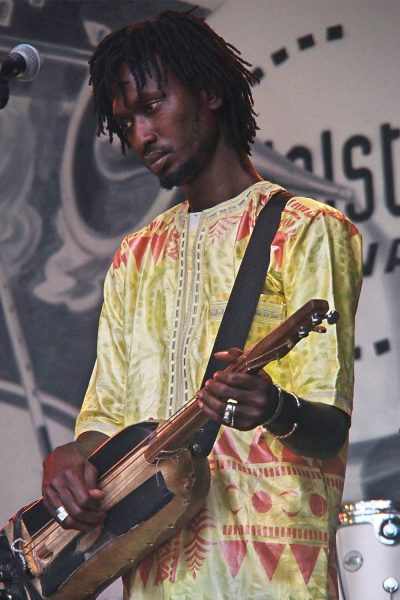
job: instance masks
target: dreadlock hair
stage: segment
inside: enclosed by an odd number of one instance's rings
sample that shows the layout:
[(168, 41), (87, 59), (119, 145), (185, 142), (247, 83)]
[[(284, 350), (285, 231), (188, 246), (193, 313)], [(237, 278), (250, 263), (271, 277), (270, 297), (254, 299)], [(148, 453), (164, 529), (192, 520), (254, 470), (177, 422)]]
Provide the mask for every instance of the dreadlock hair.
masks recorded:
[(111, 143), (115, 134), (120, 138), (123, 153), (127, 144), (123, 130), (113, 116), (112, 103), (114, 86), (118, 84), (123, 92), (123, 87), (118, 75), (122, 64), (126, 63), (133, 76), (139, 93), (143, 90), (147, 76), (155, 73), (160, 88), (167, 66), (172, 69), (185, 87), (194, 95), (202, 88), (213, 92), (222, 98), (223, 102), (219, 113), (226, 123), (226, 130), (242, 160), (248, 155), (257, 130), (251, 86), (256, 79), (247, 67), (252, 66), (242, 58), (239, 50), (219, 36), (202, 20), (189, 12), (178, 12), (169, 10), (159, 14), (154, 20), (131, 24), (106, 36), (98, 46), (89, 62), (90, 74), (89, 84), (93, 85), (94, 107), (98, 126), (97, 135), (108, 134)]

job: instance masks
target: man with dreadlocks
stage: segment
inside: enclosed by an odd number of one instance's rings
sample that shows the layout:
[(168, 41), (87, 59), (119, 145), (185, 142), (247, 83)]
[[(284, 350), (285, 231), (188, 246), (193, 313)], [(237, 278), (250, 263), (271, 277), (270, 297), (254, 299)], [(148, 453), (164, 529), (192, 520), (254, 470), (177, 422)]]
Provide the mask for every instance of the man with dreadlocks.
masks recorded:
[[(119, 137), (123, 151), (133, 150), (166, 189), (181, 185), (186, 200), (165, 212), (140, 231), (125, 237), (105, 280), (104, 303), (100, 321), (97, 360), (76, 428), (77, 441), (58, 448), (45, 460), (43, 491), (46, 508), (66, 526), (88, 532), (104, 519), (103, 492), (98, 488), (96, 469), (84, 457), (121, 428), (151, 418), (166, 419), (197, 393), (199, 405), (208, 418), (222, 425), (209, 460), (213, 480), (205, 505), (192, 522), (144, 560), (125, 582), (125, 597), (134, 599), (217, 600), (225, 599), (306, 600), (336, 599), (334, 527), (342, 490), (353, 387), (354, 318), (361, 282), (360, 237), (355, 227), (341, 213), (311, 199), (295, 197), (288, 201), (272, 246), (270, 266), (246, 345), (252, 345), (311, 298), (324, 298), (341, 313), (341, 321), (321, 339), (305, 340), (283, 359), (268, 366), (263, 376), (219, 371), (199, 389), (229, 293), (259, 212), (281, 188), (260, 178), (249, 160), (250, 147), (257, 129), (250, 85), (252, 76), (239, 52), (191, 13), (164, 12), (153, 21), (130, 25), (102, 40), (89, 64), (99, 133)], [(229, 364), (239, 355), (238, 349), (229, 349), (218, 356)], [(235, 406), (234, 419), (225, 414), (228, 401)]]

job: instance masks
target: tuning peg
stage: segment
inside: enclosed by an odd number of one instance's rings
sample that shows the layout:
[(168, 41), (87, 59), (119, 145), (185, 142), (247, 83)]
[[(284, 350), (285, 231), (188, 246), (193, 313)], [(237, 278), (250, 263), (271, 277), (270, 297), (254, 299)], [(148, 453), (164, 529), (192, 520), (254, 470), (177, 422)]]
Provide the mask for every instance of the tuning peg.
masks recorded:
[(335, 324), (339, 321), (340, 317), (340, 315), (337, 310), (332, 309), (327, 313), (325, 317), (329, 325)]
[(299, 329), (298, 330), (298, 335), (300, 339), (302, 339), (308, 336), (310, 331), (310, 328), (309, 328), (304, 325), (300, 325)]
[(319, 325), (322, 321), (324, 319), (324, 315), (320, 313), (316, 312), (311, 315), (311, 323), (314, 325)]
[(315, 325), (312, 330), (315, 332), (320, 333), (326, 333), (327, 330), (326, 327), (318, 325)]

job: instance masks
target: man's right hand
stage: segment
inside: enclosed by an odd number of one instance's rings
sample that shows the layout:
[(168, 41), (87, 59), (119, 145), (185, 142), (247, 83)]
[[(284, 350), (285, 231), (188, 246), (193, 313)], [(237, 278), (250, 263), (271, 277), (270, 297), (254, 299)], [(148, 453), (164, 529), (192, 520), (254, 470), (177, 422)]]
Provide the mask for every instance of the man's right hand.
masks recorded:
[(97, 469), (85, 458), (107, 438), (98, 432), (88, 432), (82, 440), (64, 445), (57, 448), (46, 457), (43, 466), (44, 470), (42, 488), (43, 502), (48, 511), (57, 519), (56, 509), (63, 507), (68, 514), (67, 518), (60, 523), (65, 529), (75, 529), (86, 532), (91, 530), (100, 524), (104, 518), (105, 514), (102, 504), (105, 494), (99, 487), (97, 481)]

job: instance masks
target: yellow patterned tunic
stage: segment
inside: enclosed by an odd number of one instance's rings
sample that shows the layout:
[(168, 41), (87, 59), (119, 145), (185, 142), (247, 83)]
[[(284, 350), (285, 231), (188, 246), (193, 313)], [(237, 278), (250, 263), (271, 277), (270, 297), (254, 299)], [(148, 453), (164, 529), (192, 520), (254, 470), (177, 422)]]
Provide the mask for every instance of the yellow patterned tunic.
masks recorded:
[[(200, 213), (197, 229), (189, 230), (188, 206), (185, 202), (165, 212), (144, 229), (125, 237), (106, 278), (104, 304), (99, 325), (98, 357), (77, 424), (76, 435), (92, 429), (111, 435), (125, 426), (153, 417), (165, 419), (194, 395), (200, 384), (225, 306), (258, 213), (280, 187), (267, 182), (259, 182), (236, 197)], [(246, 433), (222, 427), (210, 458), (212, 482), (206, 505), (191, 524), (141, 563), (131, 579), (131, 591), (125, 590), (126, 598), (154, 600), (257, 600), (332, 600), (337, 597), (335, 567), (334, 534), (336, 515), (342, 492), (347, 447), (335, 459), (324, 461), (297, 456), (260, 427)], [(285, 208), (272, 248), (270, 266), (248, 340), (250, 346), (311, 298), (324, 298), (341, 313), (340, 323), (323, 336), (314, 334), (298, 344), (285, 358), (266, 367), (272, 378), (281, 387), (309, 400), (334, 405), (350, 414), (353, 391), (354, 316), (360, 290), (362, 265), (360, 236), (355, 226), (339, 212), (312, 199), (293, 197)]]

